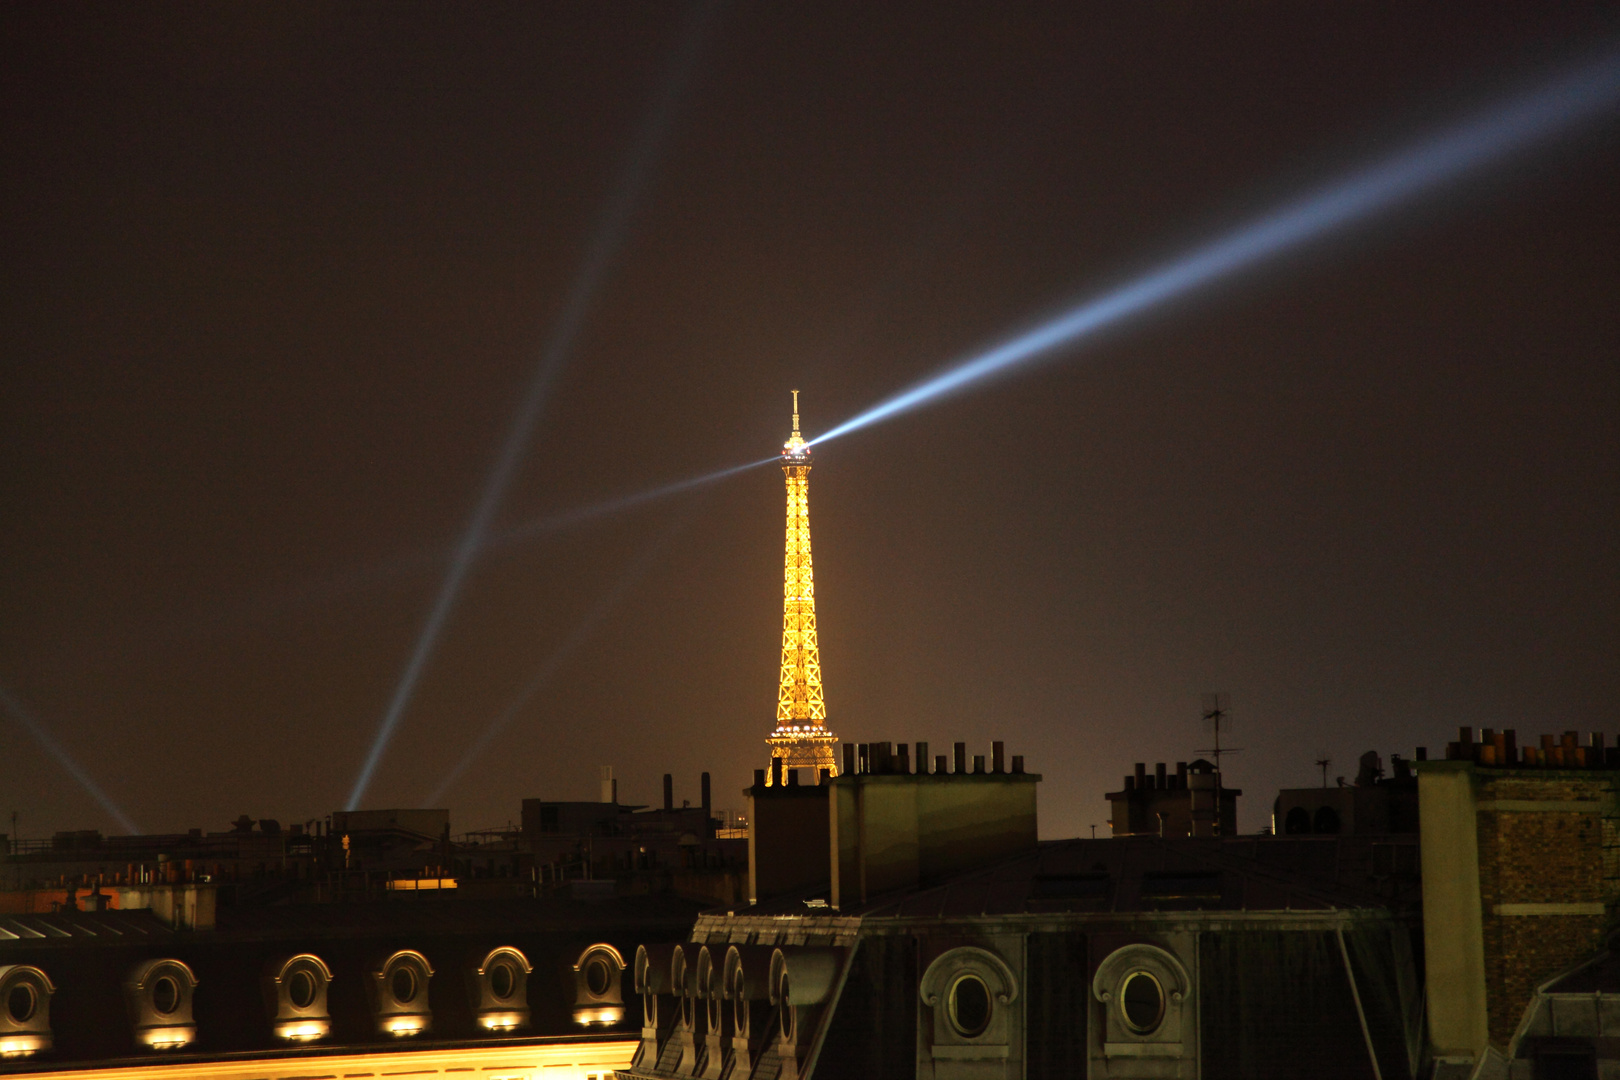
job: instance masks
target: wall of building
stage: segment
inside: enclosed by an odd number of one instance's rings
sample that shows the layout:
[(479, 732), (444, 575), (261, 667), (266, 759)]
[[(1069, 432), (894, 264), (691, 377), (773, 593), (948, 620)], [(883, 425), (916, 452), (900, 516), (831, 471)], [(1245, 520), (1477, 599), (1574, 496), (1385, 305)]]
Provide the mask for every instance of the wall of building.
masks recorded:
[(1418, 765), (1430, 1036), (1436, 1055), (1477, 1056), (1488, 1044), (1505, 1051), (1539, 983), (1601, 948), (1611, 906), (1620, 898), (1620, 802), (1616, 802), (1620, 773), (1595, 769), (1484, 767), (1472, 761), (1458, 760)]

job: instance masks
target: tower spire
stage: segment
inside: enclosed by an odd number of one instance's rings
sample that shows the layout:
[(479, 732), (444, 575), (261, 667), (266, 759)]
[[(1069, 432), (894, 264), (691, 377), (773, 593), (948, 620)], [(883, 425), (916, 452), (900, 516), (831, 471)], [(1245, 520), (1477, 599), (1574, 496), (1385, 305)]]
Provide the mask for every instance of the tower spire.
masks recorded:
[(767, 741), (772, 759), (780, 759), (783, 770), (804, 767), (838, 773), (834, 750), (838, 738), (826, 727), (826, 710), (821, 677), (815, 607), (808, 505), (808, 477), (812, 464), (811, 451), (799, 431), (798, 390), (794, 390), (793, 432), (782, 450), (782, 466), (786, 480), (787, 504), (784, 574), (784, 612), (778, 700), (775, 729)]

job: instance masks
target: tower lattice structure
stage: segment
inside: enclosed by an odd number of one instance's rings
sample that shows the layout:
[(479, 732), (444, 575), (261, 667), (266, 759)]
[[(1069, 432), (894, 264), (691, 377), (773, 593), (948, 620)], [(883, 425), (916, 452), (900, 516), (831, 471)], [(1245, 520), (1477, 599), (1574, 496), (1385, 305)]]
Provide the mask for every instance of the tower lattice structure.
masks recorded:
[(786, 481), (787, 506), (784, 575), (784, 610), (779, 689), (775, 729), (767, 741), (772, 759), (780, 759), (783, 770), (798, 768), (827, 769), (832, 776), (838, 773), (835, 750), (839, 739), (827, 727), (817, 632), (808, 503), (808, 480), (813, 458), (799, 431), (798, 392), (794, 391), (793, 431), (782, 452), (782, 466)]

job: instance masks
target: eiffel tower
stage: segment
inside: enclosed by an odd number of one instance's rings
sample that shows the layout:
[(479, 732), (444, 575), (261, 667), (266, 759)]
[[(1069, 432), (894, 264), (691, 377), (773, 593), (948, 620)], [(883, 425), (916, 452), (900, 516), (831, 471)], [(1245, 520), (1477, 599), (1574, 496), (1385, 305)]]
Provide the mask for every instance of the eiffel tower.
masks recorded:
[[(817, 634), (808, 507), (808, 477), (812, 464), (812, 454), (799, 432), (798, 391), (794, 390), (793, 431), (782, 452), (782, 467), (786, 478), (787, 500), (784, 588), (784, 609), (779, 691), (775, 730), (767, 740), (772, 759), (780, 759), (783, 771), (796, 768), (827, 769), (832, 776), (838, 773), (835, 750), (839, 739), (827, 727)], [(774, 769), (767, 773), (767, 783), (774, 782)]]

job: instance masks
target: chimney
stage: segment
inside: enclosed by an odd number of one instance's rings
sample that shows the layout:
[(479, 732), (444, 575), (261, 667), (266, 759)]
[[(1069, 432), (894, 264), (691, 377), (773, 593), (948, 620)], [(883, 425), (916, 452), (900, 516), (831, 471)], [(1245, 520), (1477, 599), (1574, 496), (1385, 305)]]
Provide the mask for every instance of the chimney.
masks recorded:
[(948, 775), (948, 757), (944, 754), (935, 755), (934, 771), (934, 775)]
[(706, 821), (710, 817), (711, 807), (711, 775), (706, 771), (701, 774), (701, 807)]
[(611, 765), (601, 765), (599, 769), (600, 784), (599, 789), (599, 801), (606, 803), (616, 801), (613, 797), (614, 789), (613, 769)]
[(916, 757), (916, 772), (920, 775), (928, 774), (929, 756), (929, 746), (927, 742), (918, 741), (916, 745), (915, 753)]
[(797, 767), (785, 770), (787, 783), (788, 787), (796, 788), (800, 786), (800, 771)]
[[(1003, 749), (1000, 774), (988, 770), (985, 755), (974, 755), (969, 764), (964, 742), (953, 747), (963, 758), (957, 773), (919, 771), (908, 776), (900, 772), (910, 752), (898, 757), (895, 768), (838, 778), (825, 788), (831, 801), (822, 809), (830, 826), (832, 906), (848, 908), (886, 892), (932, 882), (1034, 849), (1037, 837), (1035, 796), (1039, 775), (1024, 772), (1023, 757), (1015, 757), (1009, 774)], [(804, 845), (779, 844), (760, 848), (762, 860), (767, 850), (793, 851), (788, 862), (804, 863)]]
[(954, 757), (954, 765), (953, 770), (955, 774), (959, 775), (967, 773), (967, 765), (966, 744), (963, 742), (958, 742), (953, 745)]
[(1155, 764), (1155, 786), (1157, 790), (1162, 791), (1167, 790), (1166, 778), (1167, 770), (1165, 763), (1161, 762)]
[(1000, 741), (993, 741), (992, 746), (992, 773), (996, 774), (1000, 774), (1004, 772), (1004, 742)]
[(907, 775), (911, 773), (909, 754), (910, 750), (909, 746), (903, 742), (897, 745), (896, 755), (894, 761), (894, 771), (900, 774)]
[(616, 778), (611, 781), (611, 802), (616, 805), (618, 804), (618, 782)]
[(663, 777), (663, 785), (664, 811), (673, 811), (673, 781), (672, 774), (666, 773)]
[(847, 775), (857, 772), (855, 744), (846, 742), (842, 744), (843, 768), (843, 773)]
[(778, 787), (782, 787), (784, 783), (783, 768), (783, 758), (773, 756), (770, 767), (770, 775), (769, 782), (770, 786)]
[(754, 769), (754, 788), (756, 792), (762, 790), (766, 785), (765, 769)]
[(1146, 767), (1145, 763), (1135, 763), (1135, 786), (1138, 791), (1147, 790), (1146, 773)]

